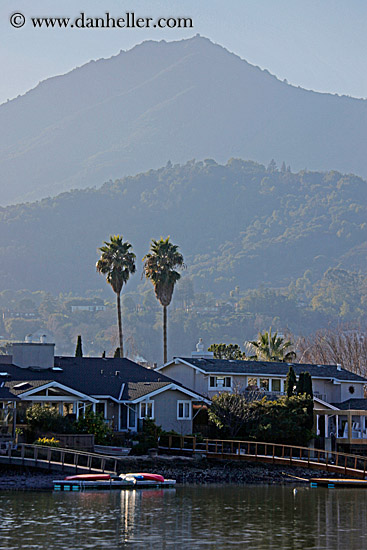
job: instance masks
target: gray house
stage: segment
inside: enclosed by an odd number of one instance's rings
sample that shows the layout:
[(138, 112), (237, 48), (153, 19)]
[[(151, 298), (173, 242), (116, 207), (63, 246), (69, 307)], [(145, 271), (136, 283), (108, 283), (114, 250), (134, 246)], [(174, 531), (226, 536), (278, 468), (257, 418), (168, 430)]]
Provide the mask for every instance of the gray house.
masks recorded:
[(194, 407), (209, 401), (204, 397), (163, 374), (141, 366), (127, 359), (111, 358), (96, 358), (54, 357), (54, 344), (38, 343), (20, 343), (12, 345), (12, 355), (0, 356), (1, 380), (3, 392), (16, 403), (18, 423), (24, 419), (26, 408), (31, 404), (39, 403), (55, 408), (63, 415), (72, 414), (77, 417), (88, 408), (101, 413), (115, 431), (137, 431), (141, 426), (144, 418), (153, 418), (164, 430), (173, 430), (182, 434), (192, 433)]
[[(285, 394), (285, 380), (291, 363), (215, 359), (212, 353), (203, 351), (198, 345), (198, 350), (192, 353), (191, 357), (176, 357), (155, 370), (166, 375), (194, 391), (210, 399), (219, 392), (232, 391), (256, 390), (259, 394), (273, 399)], [(302, 372), (309, 372), (312, 378), (315, 409), (315, 426), (317, 434), (328, 440), (333, 432), (339, 443), (346, 446), (367, 445), (367, 401), (364, 397), (367, 379), (342, 368), (341, 365), (294, 364), (293, 368), (297, 377)]]

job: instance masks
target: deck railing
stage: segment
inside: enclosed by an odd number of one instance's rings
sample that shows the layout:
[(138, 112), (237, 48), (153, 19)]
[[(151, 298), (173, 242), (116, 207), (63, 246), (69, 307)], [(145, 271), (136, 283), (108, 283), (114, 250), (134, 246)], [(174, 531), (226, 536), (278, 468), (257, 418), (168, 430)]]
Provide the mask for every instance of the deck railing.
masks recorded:
[(45, 467), (51, 470), (54, 468), (64, 469), (87, 472), (98, 472), (115, 473), (117, 472), (120, 459), (115, 456), (109, 456), (65, 448), (35, 445), (25, 444), (21, 444), (15, 449), (9, 448), (5, 456), (6, 456), (8, 463), (12, 463), (22, 465)]
[(161, 438), (159, 445), (160, 450), (183, 451), (190, 453), (200, 453), (210, 458), (255, 461), (319, 469), (346, 474), (357, 477), (365, 478), (367, 469), (367, 457), (357, 455), (298, 446), (249, 441), (207, 439), (201, 442), (196, 441), (196, 437), (182, 436), (166, 436), (165, 440)]

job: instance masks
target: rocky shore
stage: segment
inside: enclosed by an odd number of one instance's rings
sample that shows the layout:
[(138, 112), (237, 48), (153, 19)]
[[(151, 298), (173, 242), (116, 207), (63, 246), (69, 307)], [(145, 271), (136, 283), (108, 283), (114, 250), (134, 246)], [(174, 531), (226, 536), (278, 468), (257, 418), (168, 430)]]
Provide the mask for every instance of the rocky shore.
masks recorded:
[[(224, 461), (168, 456), (160, 456), (152, 458), (146, 456), (138, 457), (128, 457), (123, 458), (120, 473), (145, 471), (159, 473), (170, 479), (176, 479), (178, 484), (210, 484), (214, 483), (235, 484), (288, 484), (301, 483), (295, 477), (306, 479), (313, 477), (335, 477), (335, 475), (322, 471), (299, 468), (257, 463), (230, 461)], [(0, 467), (0, 490), (51, 490), (53, 479), (63, 478), (64, 474), (44, 472), (34, 469), (15, 467)]]

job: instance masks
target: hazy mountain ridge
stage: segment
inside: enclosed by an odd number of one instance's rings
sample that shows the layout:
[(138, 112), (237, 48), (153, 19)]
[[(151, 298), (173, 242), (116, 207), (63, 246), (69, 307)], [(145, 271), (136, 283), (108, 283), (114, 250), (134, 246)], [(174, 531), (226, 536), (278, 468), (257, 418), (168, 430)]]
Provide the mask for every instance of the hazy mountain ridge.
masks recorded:
[(0, 135), (0, 159), (2, 204), (56, 194), (62, 190), (97, 185), (104, 180), (159, 167), (169, 159), (175, 162), (184, 162), (189, 158), (215, 158), (222, 163), (233, 155), (267, 162), (273, 157), (280, 161), (285, 159), (295, 168), (335, 169), (367, 175), (367, 162), (364, 143), (367, 137), (367, 101), (312, 92), (291, 86), (204, 38), (197, 37), (176, 42), (146, 42), (111, 58), (89, 63), (64, 75), (46, 80), (25, 95), (0, 106), (0, 126), (6, 130)]
[[(141, 259), (148, 250), (150, 239), (168, 235), (180, 246), (197, 290), (211, 290), (217, 295), (240, 285), (241, 289), (253, 288), (263, 283), (273, 287), (287, 285), (310, 268), (316, 281), (330, 267), (341, 267), (366, 273), (367, 211), (367, 183), (359, 177), (332, 173), (278, 171), (255, 163), (233, 159), (223, 166), (211, 160), (174, 165), (107, 183), (100, 188), (66, 192), (54, 198), (0, 209), (0, 232), (2, 239), (0, 250), (0, 288), (83, 292), (87, 289), (99, 288), (105, 283), (95, 272), (97, 249), (110, 235), (120, 233), (133, 244), (138, 267), (141, 273)], [(132, 289), (141, 280), (137, 275), (129, 284)]]

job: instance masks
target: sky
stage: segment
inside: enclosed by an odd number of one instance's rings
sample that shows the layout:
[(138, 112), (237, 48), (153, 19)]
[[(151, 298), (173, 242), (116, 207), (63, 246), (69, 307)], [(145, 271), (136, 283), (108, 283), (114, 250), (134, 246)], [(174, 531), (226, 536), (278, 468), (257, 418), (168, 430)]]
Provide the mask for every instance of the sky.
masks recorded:
[[(267, 70), (294, 85), (318, 91), (367, 98), (367, 0), (149, 0), (0, 0), (0, 103), (24, 93), (46, 78), (67, 72), (93, 59), (108, 58), (145, 40), (178, 40), (198, 33), (225, 47), (251, 63)], [(137, 16), (152, 17), (186, 16), (193, 18), (194, 28), (187, 29), (33, 29), (30, 17), (76, 17), (82, 12), (91, 17), (102, 17), (106, 12), (115, 17), (121, 17), (127, 12), (134, 12)], [(13, 13), (22, 13), (27, 20), (22, 28), (13, 28), (9, 20)]]

